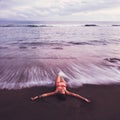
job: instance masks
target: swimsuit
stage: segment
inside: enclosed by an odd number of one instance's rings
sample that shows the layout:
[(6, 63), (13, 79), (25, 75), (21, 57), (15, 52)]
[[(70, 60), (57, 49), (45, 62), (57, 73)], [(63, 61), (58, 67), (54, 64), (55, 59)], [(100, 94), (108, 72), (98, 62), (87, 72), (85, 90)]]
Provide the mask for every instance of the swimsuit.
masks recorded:
[(56, 86), (59, 87), (66, 87), (66, 83), (64, 82), (57, 82)]
[(56, 86), (57, 91), (61, 93), (61, 91), (66, 91), (66, 83), (64, 82), (58, 82), (57, 81)]

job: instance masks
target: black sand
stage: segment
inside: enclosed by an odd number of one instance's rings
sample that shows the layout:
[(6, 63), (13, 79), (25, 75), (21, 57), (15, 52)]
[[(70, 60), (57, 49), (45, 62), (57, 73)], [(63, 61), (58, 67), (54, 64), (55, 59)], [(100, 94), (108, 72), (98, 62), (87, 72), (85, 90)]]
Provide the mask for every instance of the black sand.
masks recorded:
[(33, 96), (46, 92), (53, 91), (54, 89), (55, 88), (45, 87), (39, 87), (29, 88), (18, 90), (0, 90), (0, 120), (51, 120), (120, 120), (120, 86), (118, 85), (83, 85), (85, 86), (79, 88), (73, 89), (68, 89), (70, 90), (81, 95), (90, 99), (91, 99), (92, 103), (86, 103), (81, 100), (68, 96), (67, 96), (66, 100), (63, 101), (58, 98), (55, 96), (48, 97), (40, 100), (35, 101), (31, 101), (29, 97)]

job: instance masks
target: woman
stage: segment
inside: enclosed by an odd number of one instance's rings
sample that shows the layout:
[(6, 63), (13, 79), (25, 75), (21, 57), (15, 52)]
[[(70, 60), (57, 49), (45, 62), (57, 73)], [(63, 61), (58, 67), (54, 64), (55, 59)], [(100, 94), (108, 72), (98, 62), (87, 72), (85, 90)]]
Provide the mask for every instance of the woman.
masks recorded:
[(81, 99), (89, 103), (90, 101), (90, 100), (86, 98), (81, 96), (78, 94), (73, 93), (67, 90), (66, 87), (66, 83), (63, 77), (60, 77), (60, 75), (57, 75), (56, 82), (55, 80), (56, 90), (55, 91), (47, 93), (45, 93), (41, 95), (36, 96), (31, 98), (31, 100), (35, 100), (41, 98), (53, 95), (58, 94), (63, 95), (61, 96), (68, 95), (73, 96), (77, 98)]

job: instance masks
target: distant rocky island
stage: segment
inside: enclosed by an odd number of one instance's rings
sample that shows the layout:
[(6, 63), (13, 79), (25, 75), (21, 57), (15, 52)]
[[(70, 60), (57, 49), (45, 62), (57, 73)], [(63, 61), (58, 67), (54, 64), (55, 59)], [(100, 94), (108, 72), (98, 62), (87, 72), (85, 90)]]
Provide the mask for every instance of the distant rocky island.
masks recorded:
[(89, 27), (94, 26), (98, 26), (95, 24), (86, 24), (83, 26)]
[(120, 26), (120, 25), (111, 25), (114, 26)]

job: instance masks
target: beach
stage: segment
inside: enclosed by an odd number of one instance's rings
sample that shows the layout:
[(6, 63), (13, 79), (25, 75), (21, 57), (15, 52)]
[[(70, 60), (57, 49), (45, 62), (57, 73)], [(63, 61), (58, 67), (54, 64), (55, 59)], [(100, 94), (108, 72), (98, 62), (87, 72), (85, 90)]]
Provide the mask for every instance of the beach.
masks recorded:
[[(0, 119), (3, 120), (56, 120), (101, 120), (120, 120), (120, 107), (119, 103), (120, 99), (120, 57), (119, 53), (120, 49), (120, 29), (119, 22), (67, 22), (45, 22), (23, 22), (17, 21), (9, 22), (0, 22)], [(84, 101), (68, 96), (67, 95), (66, 100), (60, 100), (57, 96), (53, 96), (38, 100), (34, 101), (31, 101), (31, 97), (47, 92), (53, 91), (55, 88), (55, 82), (56, 76), (61, 72), (67, 84), (68, 90), (79, 94), (91, 100), (91, 103), (85, 103)]]
[(67, 88), (70, 90), (81, 95), (90, 99), (92, 103), (86, 103), (81, 100), (68, 96), (67, 95), (66, 100), (60, 100), (57, 96), (53, 96), (42, 99), (36, 100), (37, 101), (32, 101), (29, 99), (33, 96), (44, 93), (45, 92), (49, 92), (54, 90), (54, 87), (38, 87), (28, 88), (17, 90), (0, 90), (0, 118), (3, 120), (27, 120), (41, 120), (39, 119), (46, 120), (50, 119), (65, 120), (119, 120), (120, 118), (120, 106), (119, 102), (120, 98), (120, 85), (84, 85), (84, 86), (77, 88)]

